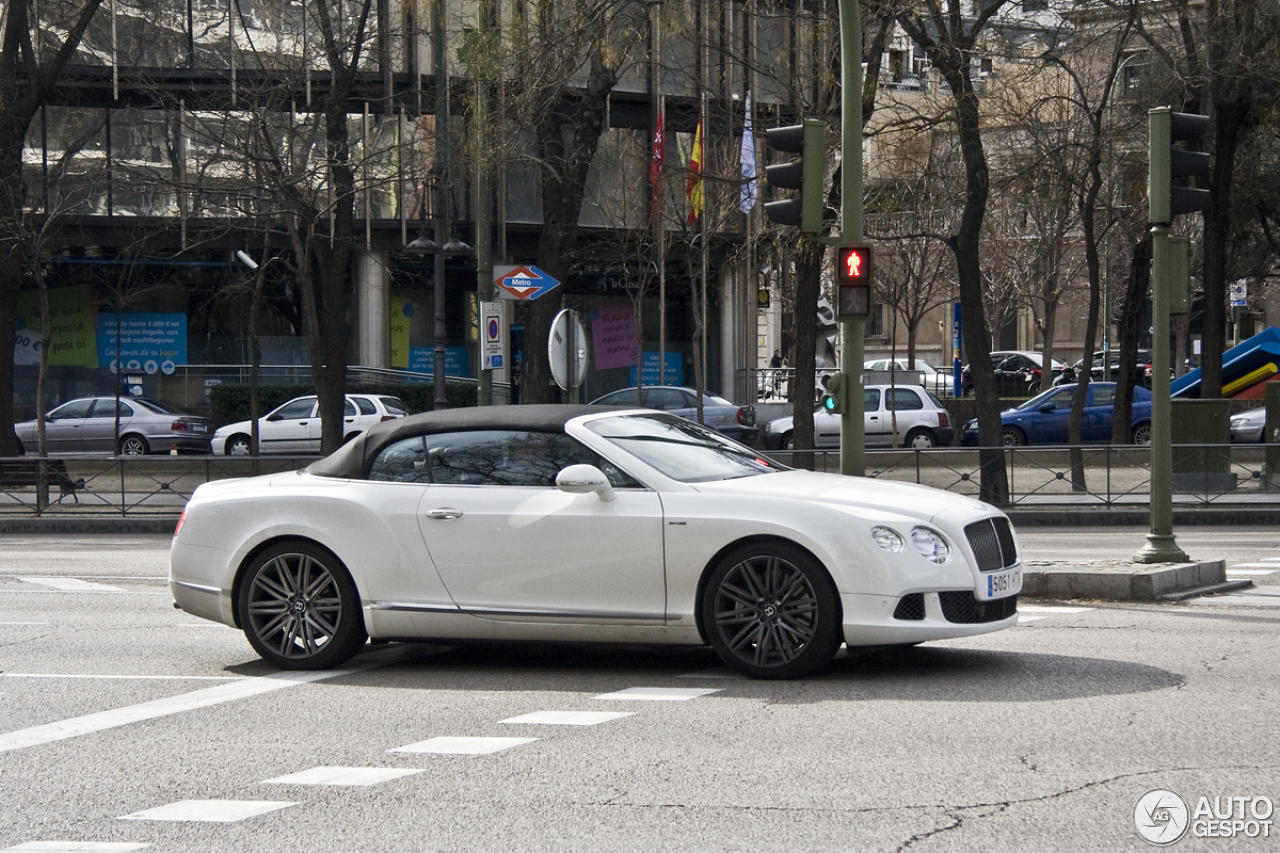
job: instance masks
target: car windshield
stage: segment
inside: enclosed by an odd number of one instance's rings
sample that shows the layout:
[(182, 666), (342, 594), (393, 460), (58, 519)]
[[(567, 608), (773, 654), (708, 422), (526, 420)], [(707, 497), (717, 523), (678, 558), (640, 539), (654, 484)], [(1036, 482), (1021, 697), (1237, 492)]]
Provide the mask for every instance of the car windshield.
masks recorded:
[(591, 431), (638, 458), (672, 479), (688, 483), (717, 481), (770, 473), (786, 469), (752, 450), (700, 425), (670, 416), (659, 415), (647, 416), (634, 415), (590, 421), (587, 426)]

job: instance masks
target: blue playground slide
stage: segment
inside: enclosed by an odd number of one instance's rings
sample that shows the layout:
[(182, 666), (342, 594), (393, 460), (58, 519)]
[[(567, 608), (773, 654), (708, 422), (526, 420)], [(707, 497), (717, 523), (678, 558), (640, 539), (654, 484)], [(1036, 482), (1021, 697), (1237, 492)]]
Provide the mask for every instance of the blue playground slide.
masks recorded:
[[(1272, 326), (1223, 354), (1223, 387), (1271, 364), (1280, 365), (1280, 329)], [(1171, 383), (1171, 397), (1200, 398), (1201, 369), (1195, 368)]]

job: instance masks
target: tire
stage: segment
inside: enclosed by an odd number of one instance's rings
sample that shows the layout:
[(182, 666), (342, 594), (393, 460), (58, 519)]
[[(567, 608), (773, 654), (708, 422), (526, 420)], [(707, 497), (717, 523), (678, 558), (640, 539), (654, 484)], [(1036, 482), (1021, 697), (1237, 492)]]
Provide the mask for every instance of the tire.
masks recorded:
[(1151, 425), (1148, 421), (1137, 424), (1133, 429), (1132, 434), (1132, 440), (1135, 445), (1151, 445)]
[(842, 640), (841, 615), (836, 587), (824, 568), (811, 555), (788, 543), (768, 542), (744, 545), (731, 551), (720, 561), (707, 580), (700, 604), (703, 628), (712, 647), (726, 665), (752, 678), (769, 679), (798, 678), (830, 662)]
[(149, 445), (144, 437), (136, 435), (128, 435), (121, 438), (119, 442), (118, 451), (119, 455), (136, 456), (147, 455), (150, 451)]
[(230, 456), (246, 456), (250, 455), (250, 440), (248, 436), (240, 435), (235, 435), (226, 440), (224, 447), (224, 454)]
[(1027, 445), (1028, 443), (1026, 436), (1019, 428), (1011, 426), (1006, 426), (1002, 428), (1002, 438), (1004, 447), (1017, 447)]
[(363, 646), (367, 638), (355, 585), (341, 561), (329, 551), (312, 543), (295, 541), (274, 545), (256, 556), (243, 576), (237, 596), (237, 613), (240, 625), (250, 643), (264, 660), (284, 670), (310, 670), (331, 668), (348, 660)]
[(929, 429), (918, 428), (909, 432), (904, 439), (903, 446), (912, 449), (930, 449), (936, 447), (938, 443), (935, 436)]
[(793, 451), (795, 448), (794, 438), (793, 433), (788, 433), (784, 434), (781, 444), (781, 449), (788, 451)]

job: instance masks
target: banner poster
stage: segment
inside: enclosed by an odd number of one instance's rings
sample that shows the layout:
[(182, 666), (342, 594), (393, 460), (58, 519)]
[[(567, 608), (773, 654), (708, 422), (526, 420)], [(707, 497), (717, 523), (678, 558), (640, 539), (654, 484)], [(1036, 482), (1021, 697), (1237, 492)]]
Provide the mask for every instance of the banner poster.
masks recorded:
[[(50, 314), (51, 341), (48, 362), (51, 366), (74, 366), (97, 368), (99, 364), (89, 286), (49, 289), (48, 294)], [(42, 335), (42, 326), (39, 293), (33, 291), (25, 291), (19, 295), (14, 358), (16, 364), (37, 364), (39, 360), (39, 348)]]
[[(445, 376), (469, 377), (469, 359), (467, 349), (463, 347), (445, 347)], [(409, 351), (410, 357), (408, 369), (415, 372), (430, 374), (434, 373), (434, 347), (412, 347)]]
[(630, 301), (617, 300), (605, 302), (590, 308), (589, 313), (593, 346), (593, 362), (597, 371), (637, 365), (639, 347), (636, 333), (634, 312)]
[(391, 368), (408, 369), (410, 361), (410, 323), (415, 307), (411, 299), (404, 297), (391, 297), (390, 302), (390, 324), (389, 329), (390, 363)]
[[(665, 353), (665, 368), (659, 377), (659, 353), (655, 351), (646, 351), (644, 355), (643, 378), (643, 384), (647, 386), (662, 385), (683, 385), (684, 368), (682, 353), (669, 351)], [(637, 370), (633, 367), (630, 372), (630, 386), (636, 386)]]
[(159, 371), (167, 375), (173, 373), (177, 365), (187, 363), (187, 317), (183, 314), (139, 313), (110, 314), (104, 313), (97, 317), (98, 360), (117, 374), (121, 369), (153, 374)]

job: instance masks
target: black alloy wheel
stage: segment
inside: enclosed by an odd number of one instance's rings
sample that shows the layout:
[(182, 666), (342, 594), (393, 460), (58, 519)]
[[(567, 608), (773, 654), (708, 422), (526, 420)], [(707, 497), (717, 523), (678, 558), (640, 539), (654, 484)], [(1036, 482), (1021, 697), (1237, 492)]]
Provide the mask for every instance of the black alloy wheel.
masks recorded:
[(240, 625), (251, 645), (267, 661), (283, 669), (298, 670), (326, 669), (347, 661), (363, 646), (367, 638), (355, 585), (346, 569), (333, 553), (310, 542), (287, 542), (269, 548), (256, 557), (247, 570), (240, 586), (237, 607)]
[(842, 640), (838, 594), (830, 576), (814, 558), (797, 547), (781, 541), (744, 545), (726, 555), (708, 578), (701, 604), (703, 626), (708, 640), (725, 664), (752, 678), (781, 679), (799, 677), (821, 667), (833, 657)]

